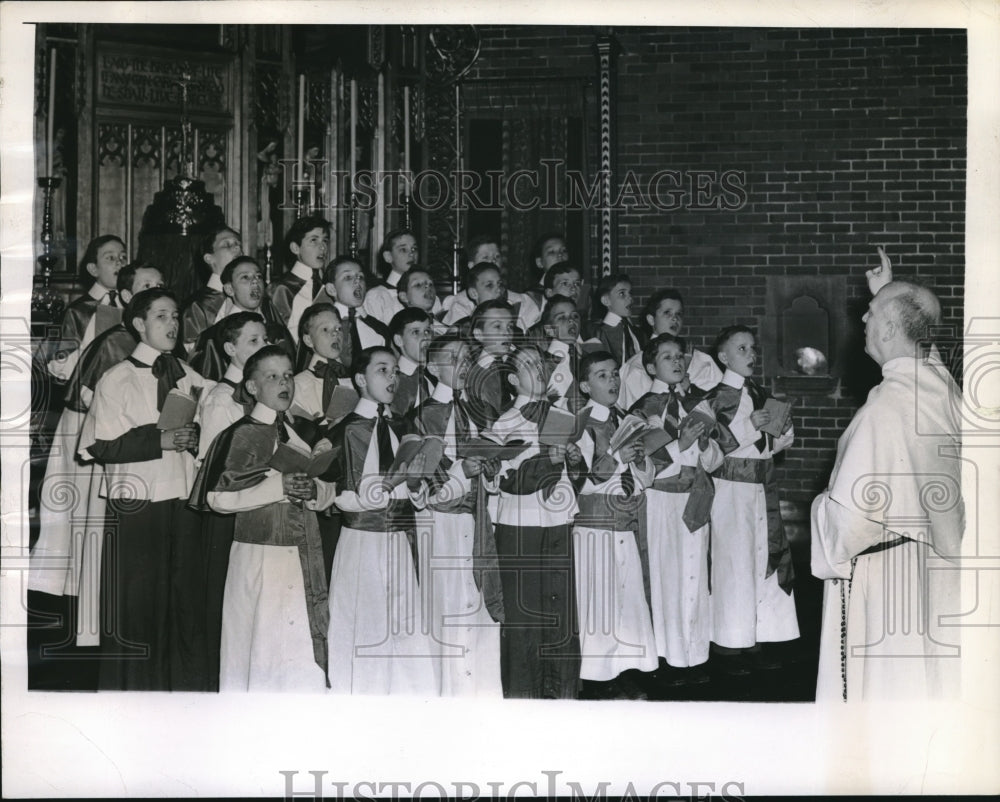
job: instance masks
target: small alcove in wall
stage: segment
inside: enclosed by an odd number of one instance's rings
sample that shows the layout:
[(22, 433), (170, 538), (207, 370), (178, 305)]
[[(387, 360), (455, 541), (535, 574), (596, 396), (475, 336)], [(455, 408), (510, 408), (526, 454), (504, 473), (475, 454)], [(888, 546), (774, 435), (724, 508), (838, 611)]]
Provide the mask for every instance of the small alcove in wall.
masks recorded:
[(775, 392), (796, 395), (828, 395), (834, 391), (843, 373), (848, 335), (845, 311), (847, 307), (845, 276), (768, 276), (766, 314), (760, 328), (764, 361), (764, 375), (769, 377)]

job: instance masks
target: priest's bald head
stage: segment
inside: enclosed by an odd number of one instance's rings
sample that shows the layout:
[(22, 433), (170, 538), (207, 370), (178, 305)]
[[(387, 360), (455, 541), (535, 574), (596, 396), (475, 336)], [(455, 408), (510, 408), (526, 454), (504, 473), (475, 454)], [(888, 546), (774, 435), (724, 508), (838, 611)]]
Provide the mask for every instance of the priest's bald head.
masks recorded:
[(940, 325), (941, 309), (939, 301), (929, 289), (906, 281), (892, 281), (880, 289), (870, 302), (868, 310), (864, 316), (866, 341), (865, 350), (880, 366), (899, 356), (914, 356), (917, 343), (929, 337), (932, 327)]

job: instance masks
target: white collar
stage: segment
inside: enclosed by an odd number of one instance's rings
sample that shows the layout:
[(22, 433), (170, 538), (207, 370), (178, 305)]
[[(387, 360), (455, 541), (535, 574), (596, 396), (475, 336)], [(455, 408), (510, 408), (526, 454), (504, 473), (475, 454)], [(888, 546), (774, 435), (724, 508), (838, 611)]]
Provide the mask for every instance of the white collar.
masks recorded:
[(149, 345), (140, 341), (136, 346), (132, 353), (133, 358), (145, 365), (151, 366), (162, 353)]
[(477, 364), (481, 367), (485, 368), (490, 366), (495, 361), (505, 361), (505, 355), (498, 356), (491, 354), (484, 349), (481, 353), (477, 360)]
[(610, 311), (608, 311), (604, 317), (602, 322), (610, 327), (614, 327), (618, 325), (623, 319), (618, 315)]
[(553, 338), (550, 342), (547, 348), (547, 352), (565, 357), (569, 355), (570, 346), (560, 340)]
[(386, 284), (393, 289), (397, 288), (398, 283), (403, 274), (393, 269), (387, 277), (386, 280)]
[(658, 378), (654, 378), (649, 392), (660, 394), (661, 393), (675, 392), (680, 395), (684, 394), (683, 390), (679, 383), (672, 386)]
[(397, 362), (397, 365), (400, 373), (407, 376), (412, 376), (420, 365), (404, 354), (401, 353)]
[[(332, 301), (339, 314), (343, 322), (347, 323), (351, 309), (346, 305), (339, 301)], [(365, 316), (363, 307), (359, 305), (358, 307), (355, 307), (355, 317), (360, 318)]]
[(607, 420), (610, 415), (610, 408), (600, 403), (593, 400), (589, 400), (585, 408), (590, 409), (590, 417), (597, 421), (602, 422)]
[(269, 424), (273, 424), (277, 417), (277, 411), (259, 402), (257, 402), (250, 414), (252, 418), (262, 423)]
[(431, 398), (442, 403), (451, 403), (454, 399), (454, 392), (453, 388), (447, 385), (442, 381), (438, 381), (431, 395)]
[(221, 275), (213, 272), (210, 275), (206, 284), (206, 288), (220, 292), (224, 292), (221, 279)]
[[(354, 412), (364, 418), (371, 419), (377, 417), (377, 410), (378, 402), (370, 399), (363, 398), (359, 398), (355, 408)], [(389, 412), (389, 405), (386, 405), (386, 415), (388, 418)]]
[(103, 287), (100, 283), (95, 281), (88, 290), (88, 295), (95, 300), (99, 302), (111, 291)]
[(726, 367), (721, 383), (740, 390), (745, 384), (745, 377)]
[(243, 380), (243, 369), (231, 363), (227, 367), (224, 378), (237, 384)]
[(513, 406), (513, 408), (517, 409), (521, 409), (524, 405), (533, 401), (542, 401), (542, 398), (534, 399), (531, 398), (522, 394), (518, 394), (515, 399)]
[(296, 261), (290, 272), (297, 277), (306, 281), (311, 281), (314, 273), (313, 269), (299, 261)]

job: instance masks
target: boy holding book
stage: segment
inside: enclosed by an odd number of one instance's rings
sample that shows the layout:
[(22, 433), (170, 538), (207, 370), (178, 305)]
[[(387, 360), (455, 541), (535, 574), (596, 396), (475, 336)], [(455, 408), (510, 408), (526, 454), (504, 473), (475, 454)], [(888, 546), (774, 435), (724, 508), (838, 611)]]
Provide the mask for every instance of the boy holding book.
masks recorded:
[(468, 414), (462, 396), (471, 361), (469, 344), (454, 334), (433, 339), (427, 350), (428, 369), (438, 380), (431, 394), (415, 411), (411, 420), (418, 435), (444, 438), (444, 456), (430, 483), (427, 511), (429, 535), (423, 543), (422, 580), (429, 601), (430, 629), (437, 657), (442, 695), (501, 697), (499, 621), (503, 619), (503, 607), (496, 565), (496, 548), (486, 503), (486, 485), (499, 469), (499, 459), (466, 453), (480, 433)]
[(799, 636), (793, 592), (794, 575), (790, 546), (783, 529), (772, 456), (790, 445), (795, 435), (788, 414), (783, 421), (774, 420), (768, 407), (769, 394), (751, 379), (757, 357), (755, 334), (747, 326), (733, 325), (720, 332), (713, 350), (725, 373), (720, 383), (707, 394), (716, 417), (731, 436), (722, 465), (714, 472), (715, 494), (712, 510), (712, 640), (734, 673), (745, 672), (750, 667), (766, 669), (781, 665), (774, 649), (764, 650), (760, 644), (792, 640)]
[(247, 358), (242, 386), (255, 403), (250, 413), (225, 430), (212, 444), (190, 498), (193, 507), (235, 515), (233, 537), (225, 584), (220, 651), (220, 690), (321, 691), (326, 687), (328, 599), (319, 530), (314, 510), (333, 503), (334, 486), (298, 471), (282, 472), (269, 464), (281, 442), (308, 452), (309, 448), (285, 417), (294, 397), (293, 362), (280, 347), (268, 345)]
[(160, 431), (158, 420), (172, 387), (190, 395), (203, 386), (203, 378), (171, 354), (178, 340), (179, 318), (175, 297), (165, 289), (148, 289), (134, 296), (125, 310), (124, 321), (139, 341), (131, 355), (100, 378), (80, 435), (79, 452), (82, 459), (94, 458), (104, 466), (104, 493), (108, 503), (109, 527), (103, 552), (102, 579), (107, 605), (103, 608), (104, 655), (99, 678), (100, 688), (124, 690), (204, 690), (205, 682), (203, 578), (205, 558), (197, 517), (185, 507), (194, 476), (194, 456), (198, 443), (198, 427), (192, 423)]
[(685, 342), (672, 334), (664, 333), (653, 339), (643, 352), (643, 360), (653, 380), (649, 391), (631, 409), (668, 433), (671, 441), (652, 455), (656, 475), (646, 493), (646, 507), (653, 620), (657, 652), (667, 665), (660, 675), (668, 684), (699, 683), (709, 680), (703, 671), (694, 669), (708, 660), (711, 635), (711, 614), (709, 590), (709, 525), (714, 488), (709, 474), (722, 463), (722, 452), (714, 434), (711, 412), (702, 392), (694, 385), (685, 387)]
[(580, 622), (581, 678), (600, 684), (598, 696), (644, 698), (644, 694), (634, 681), (630, 671), (651, 672), (657, 668), (656, 644), (650, 610), (650, 576), (643, 490), (652, 481), (653, 469), (641, 439), (635, 439), (615, 451), (612, 446), (625, 414), (617, 405), (620, 389), (619, 371), (614, 356), (605, 350), (588, 353), (580, 362), (580, 389), (588, 400), (583, 409), (588, 418), (578, 444), (582, 458), (582, 476), (577, 499), (579, 507), (573, 530), (578, 613)]
[(401, 432), (400, 424), (388, 416), (396, 387), (396, 356), (384, 346), (361, 350), (352, 367), (354, 383), (360, 396), (356, 408), (330, 430), (329, 438), (337, 456), (331, 476), (337, 486), (336, 505), (341, 510), (343, 526), (334, 559), (330, 586), (329, 673), (332, 690), (338, 693), (367, 694), (407, 693), (433, 696), (438, 694), (434, 650), (426, 633), (417, 572), (417, 538), (414, 506), (425, 507), (427, 490), (422, 478), (426, 461), (419, 455), (396, 473), (392, 468)]
[[(680, 337), (684, 320), (684, 306), (682, 296), (677, 290), (666, 288), (655, 292), (646, 305), (644, 312), (644, 320), (653, 338), (665, 333)], [(623, 393), (622, 398), (623, 406), (629, 408), (643, 395), (649, 391), (654, 377), (647, 373), (643, 353), (637, 353), (623, 364), (621, 371)], [(722, 374), (712, 357), (700, 350), (688, 347), (685, 355), (688, 381), (704, 391), (711, 389), (721, 380)]]
[(580, 673), (580, 647), (576, 624), (576, 606), (571, 525), (578, 508), (568, 471), (581, 465), (580, 449), (574, 444), (543, 445), (539, 436), (550, 406), (545, 399), (548, 374), (546, 359), (537, 345), (523, 345), (512, 354), (507, 379), (515, 395), (513, 406), (501, 415), (488, 434), (502, 444), (521, 439), (530, 446), (514, 458), (501, 461), (495, 535), (504, 604), (504, 622), (501, 627), (501, 674), (505, 698), (576, 698)]

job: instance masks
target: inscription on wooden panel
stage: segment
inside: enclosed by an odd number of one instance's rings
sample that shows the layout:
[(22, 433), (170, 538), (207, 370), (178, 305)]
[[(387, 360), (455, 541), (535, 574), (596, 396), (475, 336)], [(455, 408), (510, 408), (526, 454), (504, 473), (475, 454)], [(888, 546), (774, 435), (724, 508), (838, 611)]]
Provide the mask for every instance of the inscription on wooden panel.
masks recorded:
[(101, 104), (155, 107), (160, 110), (181, 108), (181, 87), (179, 82), (186, 73), (189, 77), (188, 90), (188, 111), (196, 113), (228, 114), (231, 110), (228, 93), (230, 65), (223, 60), (192, 59), (190, 54), (150, 48), (138, 50), (103, 51), (97, 54), (97, 103)]

